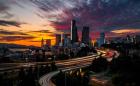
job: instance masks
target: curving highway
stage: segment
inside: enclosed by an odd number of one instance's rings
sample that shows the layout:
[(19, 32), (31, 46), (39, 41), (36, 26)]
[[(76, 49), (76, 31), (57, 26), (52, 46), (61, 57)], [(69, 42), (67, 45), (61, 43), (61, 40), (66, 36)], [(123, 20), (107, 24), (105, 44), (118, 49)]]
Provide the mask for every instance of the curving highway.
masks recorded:
[(45, 75), (40, 78), (39, 82), (41, 86), (56, 86), (52, 83), (51, 78), (55, 75), (57, 75), (60, 71), (59, 70), (60, 70), (64, 72), (67, 71), (75, 69), (77, 69), (89, 66), (92, 62), (94, 59), (99, 57), (99, 55), (92, 55), (90, 56), (82, 57), (69, 60), (66, 60), (62, 62), (56, 62), (56, 65), (60, 67), (58, 68), (60, 69), (57, 71), (55, 71)]
[[(89, 66), (95, 58), (101, 57), (100, 56), (100, 54), (92, 54), (94, 55), (82, 57), (76, 58), (65, 60), (55, 61), (56, 66), (60, 69), (57, 71), (52, 72), (43, 76), (39, 79), (39, 82), (41, 86), (56, 86), (51, 82), (51, 78), (55, 75), (56, 75), (60, 72), (59, 70), (63, 71), (67, 71), (75, 69), (77, 69)], [(29, 67), (39, 65), (51, 64), (53, 62), (34, 62), (30, 63), (10, 63), (0, 64), (0, 72), (3, 72), (4, 71), (16, 69), (24, 67)], [(97, 51), (101, 53), (104, 55), (106, 55), (107, 51), (99, 50)], [(116, 51), (109, 51), (111, 52), (117, 55), (116, 56), (116, 57), (120, 54)]]
[[(89, 66), (95, 58), (101, 57), (100, 56), (100, 54), (94, 54), (94, 55), (82, 57), (68, 60), (60, 61), (56, 61), (56, 64), (59, 68), (59, 70), (63, 71), (63, 72), (75, 69), (77, 69)], [(52, 83), (51, 78), (59, 73), (61, 71), (55, 71), (53, 72), (52, 72), (41, 77), (39, 81), (40, 85), (43, 86), (56, 86), (54, 85), (56, 84)], [(115, 53), (115, 57), (118, 57), (119, 55), (120, 54), (116, 51), (111, 50), (108, 52), (112, 53), (114, 53), (109, 56), (105, 54), (109, 53), (107, 52), (109, 51), (98, 50), (98, 52), (102, 53), (104, 55), (106, 55), (105, 56), (110, 58), (110, 56), (113, 57)]]

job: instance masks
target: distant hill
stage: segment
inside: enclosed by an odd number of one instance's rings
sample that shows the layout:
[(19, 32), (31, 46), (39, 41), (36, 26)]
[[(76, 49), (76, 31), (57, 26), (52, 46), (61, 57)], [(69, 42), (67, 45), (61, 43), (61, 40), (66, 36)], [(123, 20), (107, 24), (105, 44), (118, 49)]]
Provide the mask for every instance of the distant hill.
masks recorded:
[(6, 47), (7, 48), (39, 48), (35, 46), (29, 46), (16, 44), (12, 44), (4, 43), (0, 43), (0, 48)]

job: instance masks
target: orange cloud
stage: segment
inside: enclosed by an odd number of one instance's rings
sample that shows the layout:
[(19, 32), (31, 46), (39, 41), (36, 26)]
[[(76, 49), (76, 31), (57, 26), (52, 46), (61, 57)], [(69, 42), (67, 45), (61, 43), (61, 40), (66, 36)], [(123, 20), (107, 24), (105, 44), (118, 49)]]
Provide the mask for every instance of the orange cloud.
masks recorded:
[[(20, 40), (18, 41), (19, 40), (16, 41), (4, 42), (1, 43), (10, 43), (22, 45), (31, 46), (35, 46), (40, 47), (41, 45), (41, 40), (36, 41), (28, 40)], [(53, 38), (51, 41), (51, 45), (54, 45), (55, 44), (55, 40)]]
[(25, 31), (24, 32), (22, 31), (10, 31), (1, 29), (0, 32), (0, 34), (1, 38), (0, 36), (1, 43), (12, 43), (16, 44), (25, 45), (30, 46), (28, 45), (38, 46), (38, 48), (41, 44), (42, 37), (45, 41), (47, 39), (51, 39), (51, 45), (54, 45), (55, 43), (55, 37), (53, 32), (49, 32), (48, 30), (44, 30), (32, 31), (27, 31), (29, 32)]
[(110, 32), (112, 32), (117, 34), (130, 33), (140, 33), (140, 29), (122, 29), (118, 30), (114, 30)]

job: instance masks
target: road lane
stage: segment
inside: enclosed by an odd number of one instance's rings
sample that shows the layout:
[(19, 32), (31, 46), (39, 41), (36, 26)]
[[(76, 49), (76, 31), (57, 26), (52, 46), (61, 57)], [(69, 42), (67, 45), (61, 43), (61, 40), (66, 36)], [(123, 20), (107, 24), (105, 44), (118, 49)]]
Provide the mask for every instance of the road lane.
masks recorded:
[[(61, 70), (63, 72), (75, 69), (86, 67), (90, 65), (94, 59), (100, 57), (100, 55), (98, 54), (95, 55), (87, 56), (81, 58), (77, 58), (69, 60), (66, 60), (62, 62), (58, 61), (56, 62), (56, 66), (57, 65), (60, 67), (62, 67), (58, 69)], [(52, 72), (41, 77), (39, 81), (40, 85), (43, 86), (56, 86), (52, 83), (51, 78), (55, 75), (56, 75), (61, 71), (54, 71), (56, 72)], [(99, 50), (97, 51), (103, 54), (106, 54), (107, 52), (108, 51)], [(116, 54), (116, 57), (118, 57), (119, 53), (115, 51)], [(114, 51), (110, 51), (113, 52), (114, 52)]]
[(75, 69), (77, 69), (89, 66), (92, 62), (94, 59), (98, 57), (98, 55), (90, 55), (92, 56), (87, 56), (78, 58), (65, 61), (60, 63), (58, 62), (55, 63), (58, 65), (62, 64), (61, 65), (61, 66), (58, 71), (55, 71), (45, 75), (40, 78), (39, 82), (41, 86), (56, 86), (52, 83), (51, 78), (55, 75), (57, 75), (60, 71), (59, 70), (63, 71), (61, 72), (69, 71)]

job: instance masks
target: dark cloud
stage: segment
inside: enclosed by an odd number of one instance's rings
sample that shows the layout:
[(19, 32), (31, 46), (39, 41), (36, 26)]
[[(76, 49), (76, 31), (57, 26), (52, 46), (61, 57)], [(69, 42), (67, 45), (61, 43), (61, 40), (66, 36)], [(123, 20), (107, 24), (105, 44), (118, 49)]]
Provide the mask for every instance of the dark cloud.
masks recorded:
[(30, 42), (42, 42), (40, 41), (27, 41)]
[(0, 3), (0, 12), (2, 12), (9, 9), (9, 7), (5, 4), (4, 0), (1, 0)]
[(14, 21), (1, 20), (0, 21), (0, 25), (5, 26), (10, 26), (8, 25), (13, 26), (20, 27), (20, 26), (22, 23)]
[(70, 28), (70, 22), (52, 22), (51, 26), (52, 26), (58, 30), (62, 30), (61, 31), (65, 30), (69, 30)]
[(29, 32), (34, 32), (45, 33), (53, 33), (49, 31), (51, 30), (39, 30), (37, 31), (31, 31)]
[(5, 18), (8, 19), (13, 17), (14, 15), (8, 12), (10, 10), (10, 6), (11, 2), (10, 4), (9, 0), (0, 0), (0, 8), (1, 18)]
[(0, 39), (2, 41), (7, 41), (5, 42), (12, 41), (16, 41), (23, 40), (34, 39), (35, 37), (28, 35), (28, 34), (17, 31), (10, 31), (2, 29), (0, 29), (0, 35), (4, 35), (5, 36), (1, 36)]
[[(38, 7), (37, 10), (39, 7), (39, 10), (34, 13), (39, 17), (48, 21), (49, 21), (49, 24), (55, 28), (56, 28), (57, 31), (61, 31), (68, 32), (70, 31), (70, 21), (73, 19), (77, 20), (77, 22), (78, 30), (81, 31), (82, 27), (86, 25), (86, 26), (90, 26), (91, 31), (100, 32), (102, 31), (109, 32), (116, 29), (127, 28), (140, 28), (140, 4), (140, 0), (28, 0), (20, 0), (22, 1), (16, 0), (0, 0), (0, 10), (1, 14), (3, 12), (7, 14), (8, 15), (4, 17), (6, 18), (14, 16), (8, 12), (11, 3), (15, 5), (15, 4), (24, 9), (24, 5), (22, 4), (26, 4), (22, 2), (26, 1), (30, 3), (31, 1), (34, 5), (34, 7)], [(11, 25), (19, 27), (21, 23), (14, 21), (8, 21), (0, 20), (0, 25), (6, 26)], [(49, 33), (49, 31), (36, 31), (39, 32)]]
[(53, 33), (48, 30), (40, 30), (37, 32), (48, 33)]
[(0, 12), (2, 12), (8, 9), (8, 7), (0, 3)]
[[(47, 17), (46, 19), (50, 19), (49, 21), (53, 24), (50, 24), (58, 30), (66, 30), (70, 28), (70, 20), (75, 19), (77, 20), (78, 28), (79, 30), (82, 29), (82, 26), (86, 25), (90, 26), (91, 30), (96, 31), (110, 31), (118, 28), (129, 27), (129, 28), (140, 27), (140, 24), (138, 23), (140, 18), (140, 9), (139, 11), (140, 5), (140, 0), (32, 0), (32, 2), (36, 4), (40, 9), (41, 10), (43, 15), (38, 15), (42, 18)], [(53, 22), (52, 20), (53, 18)]]
[(0, 40), (3, 41), (9, 42), (10, 41), (16, 41), (25, 40), (29, 40), (30, 38), (30, 40), (35, 38), (36, 37), (28, 36), (2, 36), (4, 37), (0, 37)]
[(0, 34), (5, 35), (28, 35), (28, 34), (17, 31), (10, 31), (2, 29), (0, 29)]

